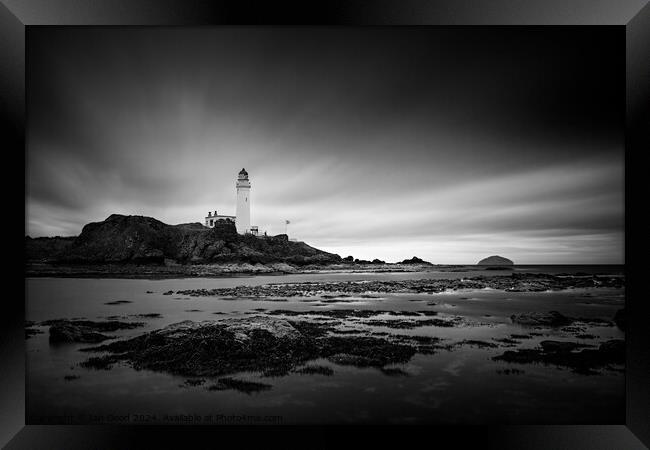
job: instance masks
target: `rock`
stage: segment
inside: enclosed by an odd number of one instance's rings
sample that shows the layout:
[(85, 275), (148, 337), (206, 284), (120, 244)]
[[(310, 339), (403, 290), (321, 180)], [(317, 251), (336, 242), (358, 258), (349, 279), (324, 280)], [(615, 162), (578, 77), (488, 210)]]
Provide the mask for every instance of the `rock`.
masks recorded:
[(110, 332), (122, 329), (130, 329), (143, 326), (143, 322), (122, 322), (116, 321), (96, 322), (84, 320), (79, 320), (71, 321), (58, 319), (56, 320), (42, 322), (41, 325), (50, 325), (49, 334), (50, 343), (96, 343), (113, 338), (99, 332)]
[(496, 344), (484, 341), (476, 340), (464, 340), (459, 343), (459, 345), (463, 345), (474, 346), (480, 348), (496, 348), (499, 346)]
[(587, 375), (597, 374), (596, 369), (608, 367), (612, 365), (620, 365), (625, 363), (625, 346), (623, 340), (610, 340), (600, 345), (599, 349), (587, 349), (579, 351), (573, 351), (574, 349), (587, 346), (575, 343), (552, 341), (543, 341), (540, 349), (522, 349), (514, 351), (507, 351), (503, 354), (492, 358), (493, 360), (524, 364), (533, 363), (549, 364), (572, 369), (576, 373)]
[(400, 264), (415, 264), (428, 265), (432, 265), (432, 263), (423, 260), (415, 256), (410, 259), (406, 259), (399, 263)]
[[(620, 288), (624, 286), (624, 281), (621, 277), (575, 278), (565, 278), (542, 274), (522, 274), (514, 273), (510, 276), (477, 277), (460, 279), (421, 279), (384, 281), (376, 280), (361, 282), (322, 282), (282, 283), (253, 286), (238, 286), (230, 288), (200, 289), (177, 291), (177, 294), (191, 296), (241, 297), (258, 298), (280, 297), (285, 298), (300, 296), (322, 295), (326, 293), (336, 293), (338, 297), (343, 293), (349, 294), (366, 295), (370, 293), (439, 293), (448, 290), (493, 288), (511, 292), (534, 292), (566, 289), (574, 287), (603, 287)], [(435, 305), (435, 302), (429, 302), (428, 305)]]
[(576, 349), (585, 347), (585, 345), (573, 342), (557, 341), (550, 340), (540, 341), (540, 345), (545, 352), (568, 352), (572, 351)]
[(478, 262), (477, 265), (498, 266), (511, 266), (515, 263), (511, 260), (497, 255), (493, 255), (483, 259)]
[(563, 315), (557, 311), (550, 311), (547, 313), (539, 312), (535, 312), (513, 315), (510, 317), (513, 323), (516, 323), (522, 325), (552, 327), (559, 327), (568, 325), (573, 323), (574, 319)]
[(391, 342), (385, 338), (362, 336), (339, 336), (327, 334), (331, 325), (302, 320), (296, 321), (266, 316), (248, 316), (215, 321), (197, 322), (185, 321), (129, 339), (82, 350), (93, 352), (107, 352), (108, 355), (91, 358), (83, 363), (83, 367), (108, 368), (117, 361), (129, 362), (135, 369), (146, 369), (193, 377), (205, 377), (225, 375), (241, 372), (261, 372), (266, 376), (286, 375), (311, 360), (323, 358), (342, 364), (379, 368), (390, 364), (407, 362), (416, 352), (415, 346)]
[(110, 337), (95, 331), (90, 328), (66, 323), (59, 324), (51, 325), (49, 332), (49, 340), (53, 343), (95, 343), (110, 339)]
[(250, 235), (238, 235), (234, 223), (227, 221), (220, 221), (211, 229), (198, 224), (169, 225), (150, 217), (113, 214), (104, 221), (86, 224), (78, 237), (45, 240), (26, 239), (29, 261), (48, 261), (75, 265), (86, 264), (132, 264), (157, 265), (175, 271), (179, 264), (222, 263), (262, 264), (283, 263), (292, 265), (325, 264), (341, 262), (340, 256), (319, 250), (301, 242), (290, 241), (286, 235), (257, 237)]
[(54, 237), (47, 237), (31, 238), (27, 235), (25, 238), (25, 256), (27, 260), (36, 261), (51, 261), (55, 260), (62, 255), (65, 251), (74, 241), (77, 237), (62, 237), (58, 236)]

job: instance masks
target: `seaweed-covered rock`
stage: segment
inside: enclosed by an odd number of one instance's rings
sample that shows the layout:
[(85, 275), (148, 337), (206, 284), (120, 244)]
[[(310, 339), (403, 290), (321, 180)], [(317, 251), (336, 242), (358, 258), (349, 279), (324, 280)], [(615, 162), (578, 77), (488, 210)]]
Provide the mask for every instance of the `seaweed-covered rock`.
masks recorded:
[(287, 374), (308, 361), (319, 358), (326, 358), (338, 363), (359, 366), (382, 367), (389, 364), (406, 362), (416, 353), (414, 346), (396, 343), (377, 337), (336, 336), (328, 333), (330, 326), (308, 321), (291, 321), (281, 318), (265, 316), (249, 316), (245, 318), (232, 318), (215, 321), (196, 322), (184, 321), (137, 337), (83, 350), (108, 352), (108, 355), (92, 358), (87, 362), (89, 367), (105, 368), (118, 361), (129, 362), (134, 368), (162, 371), (185, 376), (218, 376), (247, 371), (258, 371), (267, 376), (275, 376)]
[(574, 319), (563, 315), (557, 311), (550, 311), (546, 313), (542, 312), (533, 312), (514, 315), (510, 317), (513, 323), (524, 325), (534, 326), (557, 327), (565, 326), (573, 323)]
[[(595, 287), (624, 288), (625, 281), (623, 277), (609, 276), (597, 276), (584, 278), (555, 276), (547, 274), (523, 273), (514, 273), (509, 276), (482, 276), (458, 279), (435, 279), (385, 280), (318, 282), (276, 283), (254, 286), (244, 285), (224, 288), (183, 290), (177, 291), (178, 295), (195, 296), (243, 297), (266, 298), (270, 297), (321, 296), (327, 293), (336, 293), (339, 298), (344, 294), (368, 295), (372, 293), (437, 293), (449, 290), (492, 288), (512, 292), (535, 292), (573, 288), (591, 288)], [(431, 302), (427, 305), (435, 305), (437, 302)]]
[(521, 349), (514, 351), (507, 351), (501, 355), (491, 358), (494, 360), (520, 364), (533, 363), (549, 364), (572, 369), (574, 372), (587, 375), (597, 374), (596, 369), (617, 365), (622, 365), (625, 361), (625, 346), (623, 340), (612, 340), (602, 343), (598, 349), (586, 349), (579, 351), (574, 351), (578, 348), (587, 346), (581, 344), (553, 341), (543, 341), (538, 349)]

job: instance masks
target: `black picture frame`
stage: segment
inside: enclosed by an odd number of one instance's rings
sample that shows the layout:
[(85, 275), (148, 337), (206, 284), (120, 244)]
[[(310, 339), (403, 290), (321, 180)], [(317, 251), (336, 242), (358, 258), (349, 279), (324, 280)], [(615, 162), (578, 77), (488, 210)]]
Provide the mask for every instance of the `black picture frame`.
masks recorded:
[(2, 0), (0, 7), (0, 112), (2, 116), (2, 146), (6, 165), (3, 179), (5, 199), (17, 202), (5, 206), (5, 224), (11, 227), (6, 239), (17, 244), (16, 255), (21, 252), (24, 233), (15, 211), (25, 211), (13, 175), (21, 165), (25, 165), (26, 125), (25, 92), (25, 52), (27, 27), (48, 25), (81, 26), (90, 25), (177, 26), (200, 25), (374, 25), (391, 26), (414, 25), (545, 25), (616, 26), (625, 28), (626, 76), (626, 129), (625, 209), (626, 303), (628, 314), (626, 384), (626, 424), (606, 426), (566, 426), (410, 427), (406, 430), (402, 427), (286, 427), (249, 429), (216, 427), (116, 426), (25, 426), (24, 302), (25, 292), (23, 259), (9, 257), (4, 279), (14, 290), (3, 299), (0, 397), (2, 406), (0, 443), (8, 448), (135, 448), (192, 446), (199, 440), (213, 444), (225, 443), (225, 436), (236, 438), (239, 446), (265, 445), (274, 439), (288, 446), (339, 444), (347, 440), (339, 431), (351, 432), (363, 438), (388, 444), (402, 445), (415, 435), (426, 443), (507, 449), (568, 448), (606, 449), (611, 448), (640, 449), (650, 445), (650, 428), (647, 424), (650, 413), (650, 350), (647, 325), (647, 301), (642, 290), (644, 264), (634, 265), (634, 254), (641, 252), (643, 237), (639, 230), (644, 211), (633, 198), (638, 195), (643, 206), (643, 154), (650, 149), (650, 6), (646, 0), (437, 0), (365, 1), (361, 0), (304, 2), (299, 6), (275, 1), (253, 5), (246, 2), (187, 0)]

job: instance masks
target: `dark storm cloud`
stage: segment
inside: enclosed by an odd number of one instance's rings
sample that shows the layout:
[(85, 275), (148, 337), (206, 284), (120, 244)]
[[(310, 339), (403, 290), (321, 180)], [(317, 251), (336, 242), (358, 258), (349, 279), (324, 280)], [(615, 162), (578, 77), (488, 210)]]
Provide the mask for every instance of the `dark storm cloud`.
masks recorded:
[(623, 61), (617, 48), (623, 35), (612, 30), (563, 28), (397, 28), (241, 28), (206, 29), (31, 29), (29, 34), (28, 233), (34, 235), (77, 234), (86, 222), (103, 219), (113, 212), (150, 215), (169, 223), (200, 221), (209, 209), (234, 215), (234, 178), (242, 166), (252, 175), (252, 221), (273, 234), (284, 231), (284, 219), (291, 219), (290, 234), (314, 245), (361, 257), (400, 258), (416, 254), (440, 262), (472, 262), (485, 252), (504, 253), (521, 262), (622, 262), (623, 219), (622, 101)]

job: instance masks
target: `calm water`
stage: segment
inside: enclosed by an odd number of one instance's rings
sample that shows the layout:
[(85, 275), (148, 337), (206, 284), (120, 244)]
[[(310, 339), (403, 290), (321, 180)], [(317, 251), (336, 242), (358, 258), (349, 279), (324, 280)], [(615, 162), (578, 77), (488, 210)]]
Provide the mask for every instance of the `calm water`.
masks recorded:
[[(206, 391), (205, 386), (181, 387), (186, 378), (118, 365), (108, 371), (85, 369), (77, 365), (90, 355), (77, 351), (88, 344), (49, 345), (47, 327), (41, 329), (45, 332), (27, 340), (27, 423), (70, 422), (132, 423), (139, 422), (176, 423), (179, 414), (186, 424), (210, 416), (218, 423), (361, 423), (366, 422), (409, 423), (624, 423), (624, 372), (604, 369), (599, 375), (580, 375), (555, 366), (509, 364), (490, 360), (508, 348), (484, 349), (464, 346), (432, 355), (415, 355), (407, 364), (399, 365), (409, 376), (390, 377), (375, 369), (336, 365), (327, 361), (315, 362), (333, 368), (334, 376), (292, 374), (281, 378), (262, 378), (259, 373), (234, 374), (238, 378), (272, 384), (272, 389), (250, 395), (235, 391)], [(625, 304), (623, 289), (575, 289), (561, 292), (513, 293), (491, 290), (449, 292), (438, 294), (396, 294), (338, 304), (320, 305), (312, 299), (292, 298), (285, 302), (208, 297), (192, 298), (162, 295), (164, 291), (308, 281), (397, 280), (419, 278), (458, 278), (479, 275), (509, 276), (511, 272), (472, 271), (435, 273), (330, 274), (153, 280), (44, 278), (27, 279), (26, 317), (32, 321), (60, 318), (104, 319), (108, 316), (159, 313), (162, 318), (146, 319), (146, 327), (114, 333), (119, 337), (132, 336), (184, 320), (217, 320), (223, 317), (245, 317), (256, 308), (306, 310), (344, 309), (427, 310), (462, 316), (473, 325), (454, 328), (422, 327), (406, 331), (377, 327), (377, 331), (442, 337), (451, 342), (467, 339), (488, 340), (531, 331), (511, 323), (509, 316), (520, 312), (557, 310), (566, 315), (610, 319)], [(517, 270), (552, 273), (578, 272), (620, 274), (623, 267), (528, 266)], [(625, 339), (618, 327), (591, 327), (585, 332), (598, 337), (579, 340), (592, 345), (608, 339)], [(523, 341), (519, 348), (532, 348), (545, 339), (576, 341), (575, 335), (557, 330), (542, 330), (544, 335)], [(106, 306), (106, 301), (127, 300), (133, 303)], [(504, 374), (502, 370), (515, 368), (524, 373)], [(65, 375), (76, 375), (80, 378), (66, 381)]]

